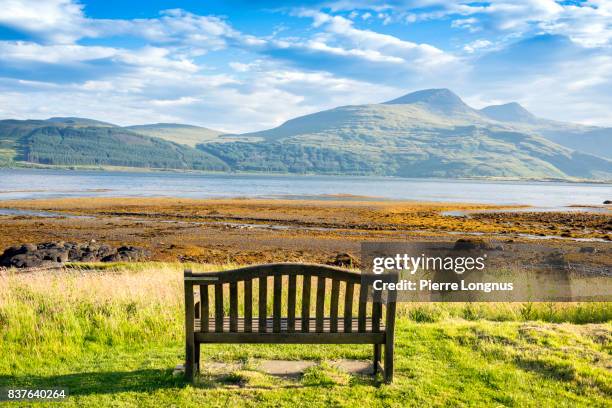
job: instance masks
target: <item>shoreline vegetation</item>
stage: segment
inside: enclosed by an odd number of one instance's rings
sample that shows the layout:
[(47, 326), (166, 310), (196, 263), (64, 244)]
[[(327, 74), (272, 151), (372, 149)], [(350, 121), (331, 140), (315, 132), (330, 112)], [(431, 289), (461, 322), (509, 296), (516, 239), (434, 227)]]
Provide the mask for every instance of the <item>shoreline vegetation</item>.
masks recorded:
[[(399, 304), (396, 331), (396, 375), (393, 385), (380, 384), (368, 375), (348, 374), (332, 364), (339, 359), (369, 360), (372, 349), (364, 346), (262, 345), (208, 345), (202, 349), (203, 373), (193, 386), (171, 372), (184, 359), (182, 280), (183, 267), (204, 271), (233, 268), (236, 264), (118, 263), (114, 264), (73, 264), (62, 270), (21, 274), (5, 271), (0, 276), (0, 385), (25, 388), (68, 387), (70, 396), (57, 406), (150, 406), (163, 405), (198, 406), (292, 406), (296, 404), (312, 406), (438, 406), (459, 405), (482, 406), (556, 406), (579, 407), (606, 406), (609, 402), (612, 380), (610, 349), (612, 342), (612, 305), (608, 303), (490, 303), (429, 303)], [(261, 371), (258, 364), (262, 359), (311, 361), (316, 364), (297, 377), (278, 377)]]
[(293, 177), (297, 176), (306, 177), (335, 177), (339, 176), (360, 178), (407, 179), (438, 180), (513, 182), (549, 182), (573, 184), (612, 184), (612, 179), (595, 179), (568, 177), (563, 178), (545, 177), (533, 177), (471, 176), (446, 177), (442, 178), (436, 177), (406, 177), (387, 175), (350, 175), (338, 173), (320, 174), (312, 172), (300, 173), (265, 171), (217, 171), (190, 169), (152, 168), (118, 166), (78, 165), (50, 165), (26, 162), (0, 162), (0, 170), (5, 169), (17, 170), (22, 169), (53, 170), (103, 172), (101, 171), (135, 173), (166, 173), (211, 175), (264, 176)]

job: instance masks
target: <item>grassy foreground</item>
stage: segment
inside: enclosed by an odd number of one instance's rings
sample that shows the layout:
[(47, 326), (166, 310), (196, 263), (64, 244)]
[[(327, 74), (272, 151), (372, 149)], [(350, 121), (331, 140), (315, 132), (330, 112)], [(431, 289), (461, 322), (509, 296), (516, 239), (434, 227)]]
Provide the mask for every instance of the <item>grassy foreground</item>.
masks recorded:
[[(203, 375), (195, 387), (172, 375), (172, 368), (183, 360), (182, 264), (132, 264), (107, 267), (103, 270), (86, 268), (57, 272), (0, 275), (0, 387), (69, 387), (71, 396), (58, 406), (304, 406), (586, 406), (612, 406), (612, 303), (574, 304), (412, 304), (399, 306), (396, 339), (396, 376), (393, 385), (381, 385), (369, 377), (353, 376), (334, 369), (330, 362), (341, 358), (366, 359), (371, 357), (371, 346), (217, 345), (202, 347), (204, 366), (214, 362), (235, 363), (231, 373)], [(256, 361), (263, 359), (306, 359), (321, 362), (298, 379), (282, 379), (257, 372)], [(197, 266), (197, 270), (220, 269), (210, 266)]]

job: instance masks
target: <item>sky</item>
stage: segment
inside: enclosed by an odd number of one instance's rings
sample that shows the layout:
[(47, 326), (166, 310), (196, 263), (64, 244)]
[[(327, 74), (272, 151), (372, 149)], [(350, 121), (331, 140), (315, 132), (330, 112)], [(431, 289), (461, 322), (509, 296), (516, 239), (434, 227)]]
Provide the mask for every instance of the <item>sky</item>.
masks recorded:
[(448, 1), (428, 0), (226, 1), (0, 0), (0, 118), (41, 119), (56, 116), (79, 116), (125, 125), (165, 122), (194, 124), (229, 132), (253, 131), (274, 127), (293, 117), (343, 105), (378, 103), (424, 88), (450, 88), (474, 108), (515, 101), (540, 117), (595, 125), (612, 126), (612, 0), (569, 1), (537, 0)]

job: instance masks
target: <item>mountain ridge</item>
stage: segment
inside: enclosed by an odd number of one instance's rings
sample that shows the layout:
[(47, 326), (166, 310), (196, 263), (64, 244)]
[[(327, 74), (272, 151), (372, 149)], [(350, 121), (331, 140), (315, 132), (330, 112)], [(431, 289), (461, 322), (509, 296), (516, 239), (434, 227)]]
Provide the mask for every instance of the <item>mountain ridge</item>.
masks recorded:
[[(113, 161), (113, 154), (121, 155), (123, 162), (136, 163), (135, 167), (190, 168), (219, 171), (244, 171), (397, 176), (404, 177), (493, 177), (543, 179), (577, 179), (612, 180), (612, 162), (609, 158), (596, 156), (566, 147), (573, 143), (579, 147), (585, 138), (598, 138), (603, 141), (597, 148), (597, 153), (606, 155), (612, 133), (603, 128), (592, 128), (537, 118), (516, 102), (473, 109), (451, 90), (441, 88), (413, 92), (379, 104), (347, 105), (290, 119), (276, 128), (243, 134), (229, 134), (197, 126), (177, 123), (160, 123), (121, 127), (105, 122), (73, 117), (21, 121), (13, 120), (0, 121), (0, 161), (49, 161), (49, 157), (67, 166), (74, 160), (65, 152), (79, 151), (79, 164), (84, 164), (89, 160), (96, 164)], [(81, 138), (100, 148), (96, 153), (82, 143)], [(163, 148), (175, 155), (166, 161), (161, 158)], [(127, 156), (115, 148), (109, 140), (124, 146)], [(566, 146), (556, 143), (555, 139), (564, 139)]]

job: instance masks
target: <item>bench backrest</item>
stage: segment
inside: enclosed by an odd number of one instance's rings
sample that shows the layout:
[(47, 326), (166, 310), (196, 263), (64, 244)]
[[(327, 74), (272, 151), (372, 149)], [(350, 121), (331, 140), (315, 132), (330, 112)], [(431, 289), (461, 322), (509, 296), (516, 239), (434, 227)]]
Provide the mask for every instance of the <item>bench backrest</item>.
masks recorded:
[[(370, 284), (362, 284), (361, 274), (343, 269), (324, 265), (279, 263), (253, 266), (232, 270), (208, 273), (194, 273), (185, 270), (185, 293), (187, 320), (200, 319), (200, 331), (208, 333), (211, 316), (215, 319), (214, 332), (238, 332), (239, 315), (243, 317), (240, 331), (265, 333), (270, 331), (267, 320), (272, 319), (271, 332), (276, 333), (283, 331), (296, 332), (296, 319), (301, 319), (301, 324), (297, 328), (300, 332), (313, 333), (328, 331), (333, 333), (342, 332), (380, 332), (383, 313), (381, 301), (374, 301), (368, 308), (368, 290), (372, 290)], [(395, 302), (388, 302), (385, 315), (385, 329), (392, 329), (395, 317)], [(311, 314), (311, 288), (316, 279), (315, 311), (313, 320)], [(226, 313), (223, 297), (229, 295), (229, 326), (224, 328)], [(257, 286), (257, 315), (255, 320), (253, 308), (254, 300), (253, 293), (254, 281)], [(286, 317), (286, 326), (281, 331), (281, 321)], [(269, 292), (271, 292), (271, 314), (268, 306)], [(272, 290), (268, 291), (269, 281), (272, 281)], [(242, 313), (239, 312), (239, 303), (243, 304)], [(298, 291), (298, 278), (301, 282), (301, 289)], [(286, 303), (286, 316), (282, 313)], [(240, 288), (242, 302), (239, 298), (239, 284)], [(340, 305), (344, 311), (339, 315)], [(355, 295), (358, 300), (355, 308)], [(355, 317), (358, 323), (353, 325)], [(300, 312), (297, 318), (298, 307)]]

